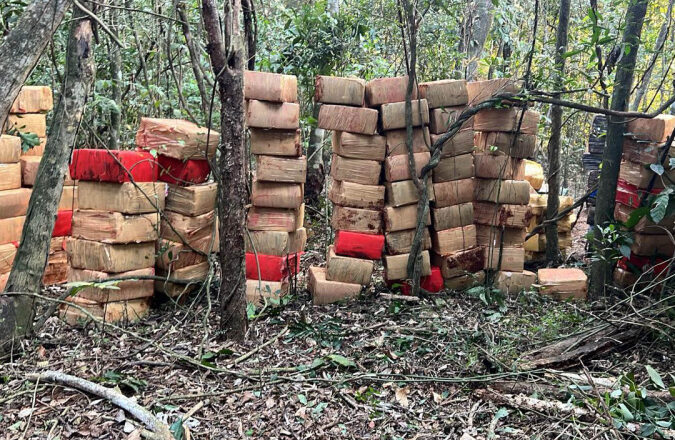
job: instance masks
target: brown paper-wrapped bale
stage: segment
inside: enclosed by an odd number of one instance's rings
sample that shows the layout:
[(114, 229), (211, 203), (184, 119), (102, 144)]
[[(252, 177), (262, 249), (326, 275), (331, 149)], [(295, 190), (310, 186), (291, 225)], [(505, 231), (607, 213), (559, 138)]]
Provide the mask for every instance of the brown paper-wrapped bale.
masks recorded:
[(263, 307), (266, 303), (271, 306), (275, 302), (279, 301), (288, 294), (289, 288), (288, 283), (282, 282), (251, 280), (246, 280), (246, 301), (253, 304), (257, 307)]
[(431, 253), (431, 259), (432, 265), (439, 267), (444, 279), (448, 279), (478, 272), (483, 270), (485, 262), (484, 261), (485, 256), (484, 249), (480, 247), (475, 247), (458, 251), (448, 254), (442, 255), (435, 252)]
[(476, 105), (496, 95), (507, 93), (519, 93), (522, 87), (522, 82), (507, 78), (500, 78), (498, 79), (467, 82), (468, 103), (472, 105)]
[(343, 230), (373, 234), (381, 234), (383, 230), (382, 215), (380, 211), (338, 206), (334, 206), (331, 222), (331, 226), (336, 230)]
[[(157, 243), (157, 254), (156, 267), (166, 271), (179, 269), (184, 267), (191, 266), (207, 261), (207, 256), (194, 251), (185, 244), (164, 239), (160, 239)], [(192, 248), (208, 254), (210, 246), (215, 244), (213, 238), (208, 236), (194, 241), (191, 245)]]
[(446, 289), (457, 291), (465, 290), (469, 288), (483, 284), (485, 279), (485, 272), (481, 270), (481, 271), (472, 274), (468, 274), (452, 278), (444, 279), (444, 285)]
[(40, 143), (39, 144), (26, 150), (21, 152), (21, 156), (43, 156), (44, 154), (46, 144), (47, 140), (46, 138), (41, 138), (39, 139)]
[(136, 145), (145, 149), (155, 150), (162, 155), (178, 159), (204, 159), (207, 154), (209, 158), (213, 158), (220, 140), (220, 134), (205, 127), (201, 127), (189, 121), (174, 119), (151, 118), (143, 117), (136, 135)]
[[(623, 143), (623, 159), (632, 162), (647, 165), (661, 162), (661, 144), (657, 142), (635, 140), (625, 137)], [(668, 159), (675, 157), (675, 145), (671, 146), (667, 155)]]
[[(381, 126), (384, 131), (404, 128), (406, 127), (405, 116), (405, 102), (396, 102), (382, 105), (380, 111)], [(412, 100), (412, 126), (418, 126), (427, 125), (429, 122), (429, 109), (426, 99)]]
[(320, 108), (318, 119), (318, 127), (329, 130), (334, 130), (369, 135), (376, 135), (377, 127), (378, 114), (377, 110), (359, 107), (351, 107), (347, 106), (323, 104)]
[(521, 204), (525, 205), (529, 203), (530, 195), (530, 186), (527, 181), (488, 179), (477, 179), (476, 183), (475, 200), (480, 201), (507, 204)]
[[(408, 159), (408, 155), (396, 155), (387, 157), (384, 164), (385, 173), (385, 177), (388, 182), (392, 182), (412, 179), (410, 172)], [(427, 165), (430, 159), (430, 153), (426, 152), (414, 154), (415, 166), (418, 177), (420, 177), (422, 168)]]
[(264, 128), (271, 129), (296, 130), (299, 126), (300, 109), (299, 104), (286, 102), (282, 103), (277, 103), (255, 100), (251, 100), (247, 102), (246, 111), (246, 123), (248, 127)]
[(16, 254), (17, 246), (13, 243), (8, 243), (4, 244), (0, 244), (0, 275), (11, 271), (12, 265)]
[(485, 269), (499, 269), (503, 271), (522, 272), (524, 268), (525, 250), (521, 247), (506, 247), (506, 246), (501, 249), (501, 266), (498, 267), (500, 255), (500, 247), (485, 247)]
[(466, 80), (458, 80), (447, 79), (430, 82), (420, 83), (419, 88), (420, 97), (428, 100), (429, 108), (436, 109), (434, 108), (464, 105), (468, 102), (468, 97), (467, 84)]
[(626, 127), (629, 136), (639, 139), (662, 143), (666, 141), (675, 128), (675, 115), (657, 115), (655, 118), (637, 118), (629, 120)]
[(215, 205), (217, 192), (217, 184), (215, 182), (201, 185), (193, 185), (185, 187), (176, 185), (168, 185), (168, 193), (166, 197), (166, 210), (173, 211), (185, 215), (194, 216), (206, 213), (215, 209)]
[[(70, 304), (61, 306), (59, 313), (61, 318), (69, 325), (83, 325), (92, 320), (91, 315), (96, 320), (110, 323), (127, 322), (136, 322), (148, 315), (150, 308), (150, 302), (147, 298), (116, 302), (102, 303), (70, 297), (68, 300)], [(80, 308), (84, 309), (87, 313), (82, 312)]]
[(213, 235), (215, 218), (215, 212), (213, 211), (197, 216), (185, 216), (181, 214), (169, 211), (166, 211), (161, 221), (161, 231), (160, 236), (171, 241), (180, 242), (186, 241), (191, 244), (194, 240)]
[[(406, 129), (400, 129), (396, 130), (390, 130), (385, 132), (387, 151), (387, 155), (391, 156), (396, 155), (407, 155), (407, 134)], [(414, 153), (425, 152), (430, 152), (431, 140), (428, 128), (425, 126), (423, 127), (418, 127), (413, 129), (413, 136), (412, 140), (413, 150)]]
[(313, 266), (309, 268), (309, 279), (308, 288), (312, 295), (312, 302), (316, 305), (328, 304), (339, 301), (356, 297), (360, 294), (362, 287), (360, 284), (350, 283), (344, 283), (336, 281), (330, 281), (326, 279), (326, 269), (319, 267)]
[(587, 293), (587, 276), (582, 270), (574, 268), (555, 268), (551, 269), (539, 269), (538, 274), (538, 283), (540, 286), (540, 292), (546, 294), (551, 295), (557, 298), (565, 299), (569, 298), (584, 299)]
[(476, 228), (477, 244), (480, 246), (486, 246), (499, 247), (502, 242), (502, 234), (503, 236), (503, 243), (505, 246), (516, 247), (522, 247), (525, 241), (526, 233), (526, 229), (522, 228), (507, 227), (502, 230), (501, 227), (493, 227), (477, 223)]
[(7, 118), (7, 126), (17, 130), (22, 133), (32, 133), (36, 135), (40, 138), (45, 138), (47, 135), (46, 118), (46, 114), (30, 113), (28, 114), (10, 114)]
[(297, 158), (259, 155), (257, 158), (256, 179), (262, 181), (297, 183), (304, 183), (306, 178), (306, 169), (307, 165), (306, 158), (303, 156)]
[(466, 154), (462, 155), (442, 158), (439, 162), (437, 166), (433, 171), (433, 179), (434, 183), (451, 181), (470, 178), (474, 176), (474, 160), (472, 154)]
[(465, 226), (473, 223), (473, 203), (462, 203), (464, 204), (453, 205), (441, 208), (432, 208), (433, 228), (437, 231)]
[(14, 163), (19, 162), (21, 155), (21, 140), (19, 137), (2, 134), (0, 134), (0, 163)]
[(384, 207), (385, 199), (385, 187), (380, 185), (366, 185), (350, 182), (334, 180), (331, 185), (328, 195), (329, 198), (334, 204), (351, 207), (376, 210)]
[(478, 224), (500, 226), (519, 228), (525, 228), (529, 223), (531, 216), (531, 212), (529, 206), (525, 205), (518, 205), (506, 204), (498, 205), (493, 203), (481, 202), (474, 202), (474, 222)]
[(155, 243), (151, 242), (134, 244), (110, 244), (87, 240), (77, 239), (72, 239), (67, 242), (67, 249), (73, 267), (83, 269), (88, 269), (106, 272), (124, 272), (132, 270), (145, 268), (154, 266), (155, 262)]
[[(82, 299), (99, 303), (104, 303), (122, 301), (144, 298), (150, 298), (153, 294), (153, 280), (147, 280), (140, 279), (136, 280), (126, 280), (116, 283), (114, 288), (85, 287), (77, 292), (76, 297)], [(148, 268), (119, 273), (109, 273), (98, 271), (83, 269), (76, 269), (72, 268), (68, 276), (68, 282), (104, 281), (109, 278), (126, 277), (134, 277), (153, 276), (155, 273), (154, 268)]]
[(357, 183), (365, 185), (379, 185), (381, 170), (381, 162), (370, 160), (363, 160), (346, 158), (334, 154), (331, 166), (331, 177), (336, 180)]
[(665, 171), (663, 176), (656, 175), (647, 165), (626, 161), (622, 161), (619, 173), (619, 179), (623, 180), (630, 184), (642, 189), (647, 189), (653, 176), (655, 176), (653, 188), (664, 188), (664, 181), (675, 180), (675, 169), (670, 170), (668, 165), (665, 166)]
[(540, 117), (538, 112), (531, 110), (526, 110), (521, 123), (521, 118), (522, 110), (514, 107), (510, 108), (496, 109), (488, 109), (482, 110), (475, 115), (474, 120), (474, 130), (478, 131), (499, 132), (515, 132), (536, 135), (538, 130), (538, 124)]
[[(386, 278), (389, 281), (403, 280), (408, 278), (407, 266), (409, 254), (403, 254), (399, 255), (384, 255), (384, 262)], [(430, 255), (426, 250), (421, 253), (422, 259), (421, 272), (421, 276), (427, 276), (431, 274)]]
[[(386, 182), (386, 198), (389, 205), (396, 207), (417, 203), (419, 199), (419, 193), (416, 186), (412, 180), (402, 180), (404, 181), (390, 182)], [(427, 195), (429, 201), (433, 201), (434, 197), (433, 186), (430, 179), (427, 185)]]
[(372, 274), (374, 266), (373, 261), (369, 260), (355, 258), (336, 255), (332, 244), (327, 249), (326, 268), (326, 279), (330, 281), (336, 281), (355, 284), (366, 285), (370, 284)]
[(41, 160), (41, 156), (22, 156), (20, 160), (22, 177), (21, 179), (24, 186), (32, 187), (34, 184), (37, 177), (39, 167)]
[(127, 215), (117, 212), (107, 211), (77, 210), (72, 213), (72, 237), (108, 243), (129, 243), (155, 241), (158, 237), (157, 227), (159, 220), (159, 213), (136, 215)]
[(0, 191), (21, 188), (22, 171), (21, 163), (0, 163)]
[(43, 274), (42, 281), (43, 285), (47, 286), (66, 283), (67, 283), (70, 266), (67, 255), (65, 251), (59, 251), (48, 256), (47, 263)]
[(53, 106), (53, 96), (51, 87), (45, 86), (23, 86), (8, 113), (43, 113), (52, 110)]
[(334, 131), (332, 137), (332, 144), (333, 152), (342, 157), (363, 160), (372, 160), (380, 162), (384, 160), (386, 151), (386, 140), (384, 136), (376, 135), (368, 135), (338, 131)]
[(536, 148), (536, 135), (519, 134), (500, 132), (476, 132), (474, 136), (474, 143), (477, 151), (487, 154), (504, 154), (516, 158), (525, 158), (532, 157)]
[(514, 293), (518, 293), (524, 290), (529, 290), (536, 281), (536, 274), (529, 271), (516, 272), (500, 271), (496, 274), (495, 281), (495, 287), (505, 294)]
[[(445, 141), (442, 146), (441, 157), (451, 157), (473, 152), (474, 150), (474, 135), (472, 129), (468, 129), (464, 130), (461, 130), (452, 137)], [(442, 135), (431, 135), (432, 144), (434, 144), (440, 139)]]
[[(366, 102), (368, 106), (373, 107), (388, 103), (401, 102), (406, 100), (406, 92), (408, 84), (408, 76), (401, 76), (403, 77), (383, 78), (373, 79), (366, 84)], [(413, 86), (413, 92), (412, 99), (417, 99), (417, 90)]]
[(475, 247), (476, 245), (476, 230), (474, 225), (467, 225), (467, 226), (437, 231), (433, 231), (431, 235), (432, 241), (432, 249), (439, 254), (444, 255), (470, 248)]
[(19, 188), (17, 189), (0, 191), (0, 218), (6, 218), (24, 216), (26, 213), (31, 193), (31, 189), (27, 188)]
[(667, 234), (659, 235), (648, 235), (639, 233), (635, 233), (633, 239), (635, 240), (631, 246), (631, 252), (636, 254), (645, 256), (658, 255), (666, 257), (671, 257), (675, 252), (675, 245)]
[(365, 80), (357, 78), (335, 77), (318, 75), (315, 80), (315, 93), (314, 98), (316, 102), (332, 104), (350, 105), (360, 107), (364, 105), (365, 95)]
[[(632, 229), (634, 231), (642, 234), (655, 235), (659, 235), (664, 233), (664, 228), (672, 231), (675, 230), (675, 215), (666, 217), (657, 225), (646, 216), (642, 217)], [(634, 210), (634, 208), (616, 202), (614, 214), (615, 219), (624, 223), (627, 221)]]
[(474, 159), (475, 175), (480, 178), (491, 179), (524, 180), (525, 174), (525, 164), (524, 160), (503, 155), (499, 156), (486, 154), (475, 154)]
[(208, 275), (210, 267), (209, 262), (205, 262), (194, 265), (183, 267), (172, 272), (170, 275), (162, 270), (157, 270), (157, 275), (165, 278), (165, 280), (154, 282), (155, 291), (163, 293), (171, 298), (181, 298), (197, 289), (199, 285), (198, 283), (182, 284), (171, 282), (173, 280), (205, 280)]
[[(408, 253), (410, 252), (415, 233), (414, 229), (405, 230), (385, 233), (386, 248), (388, 254), (393, 255)], [(431, 249), (432, 245), (431, 239), (428, 228), (424, 228), (422, 238), (422, 250), (426, 250)]]
[(253, 206), (249, 209), (247, 217), (247, 226), (250, 231), (280, 231), (291, 232), (296, 230), (300, 225), (297, 224), (297, 212), (293, 210), (272, 208), (262, 208)]
[(64, 186), (62, 191), (61, 200), (60, 198), (58, 209), (61, 210), (75, 210), (79, 208), (78, 197), (78, 186)]
[(475, 179), (471, 178), (469, 179), (464, 179), (447, 182), (435, 183), (433, 184), (435, 200), (435, 205), (437, 208), (442, 207), (469, 202), (473, 201), (475, 189)]
[[(402, 231), (400, 230), (414, 229), (417, 225), (417, 205), (413, 204), (414, 205), (407, 205), (399, 207), (386, 206), (383, 211), (384, 216), (385, 228), (386, 232)], [(425, 222), (426, 226), (431, 224), (431, 218), (428, 213)]]
[(259, 128), (249, 128), (250, 138), (250, 146), (251, 154), (261, 155), (284, 156), (292, 156), (296, 157), (302, 155), (301, 130), (279, 130)]
[(302, 184), (254, 181), (252, 185), (251, 202), (255, 206), (277, 208), (296, 209), (303, 203)]
[(244, 98), (250, 100), (257, 100), (277, 102), (297, 102), (297, 78), (292, 75), (254, 71), (244, 71)]
[[(432, 110), (430, 114), (430, 131), (434, 134), (442, 134), (447, 132), (452, 124), (457, 121), (462, 112), (466, 109), (466, 106), (457, 106), (459, 107), (437, 108)], [(473, 130), (473, 125), (474, 117), (472, 116), (463, 122), (460, 128), (460, 131), (467, 130)]]
[(0, 244), (3, 244), (20, 241), (22, 233), (25, 216), (19, 216), (17, 217), (12, 217), (8, 218), (0, 219)]
[(123, 183), (111, 183), (84, 181), (79, 181), (77, 195), (79, 209), (110, 211), (115, 211), (127, 214), (139, 214), (155, 212), (159, 209), (164, 209), (165, 193), (165, 182), (141, 182), (134, 184), (129, 182)]
[(266, 255), (282, 256), (303, 251), (306, 243), (307, 236), (305, 228), (300, 228), (293, 232), (273, 231), (252, 231), (245, 236), (245, 246), (246, 252), (255, 252)]

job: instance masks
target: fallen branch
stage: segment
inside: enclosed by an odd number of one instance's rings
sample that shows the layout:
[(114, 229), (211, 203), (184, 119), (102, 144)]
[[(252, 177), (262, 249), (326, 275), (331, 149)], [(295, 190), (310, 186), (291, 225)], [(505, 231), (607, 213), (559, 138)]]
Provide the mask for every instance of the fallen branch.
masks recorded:
[(419, 296), (400, 295), (396, 294), (380, 293), (379, 296), (380, 297), (384, 299), (401, 301), (410, 302), (418, 302), (421, 300)]
[(56, 371), (49, 370), (41, 373), (28, 374), (27, 379), (34, 382), (40, 381), (53, 383), (86, 392), (107, 400), (127, 412), (140, 421), (154, 434), (155, 438), (165, 440), (173, 440), (173, 437), (167, 425), (158, 420), (152, 413), (129, 398), (114, 390), (102, 386), (81, 378)]

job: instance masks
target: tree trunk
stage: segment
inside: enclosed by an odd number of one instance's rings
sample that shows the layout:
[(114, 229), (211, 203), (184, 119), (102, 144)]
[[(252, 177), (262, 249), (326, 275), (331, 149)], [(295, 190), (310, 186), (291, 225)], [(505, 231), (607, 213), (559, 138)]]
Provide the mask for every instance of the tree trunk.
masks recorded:
[[(21, 239), (5, 291), (36, 293), (40, 292), (42, 278), (47, 261), (51, 237), (72, 147), (74, 143), (82, 115), (95, 75), (95, 69), (92, 20), (78, 8), (74, 8), (67, 49), (66, 64), (62, 89), (54, 113), (44, 154), (41, 160), (29, 204)], [(14, 313), (17, 335), (23, 335), (29, 333), (32, 320), (32, 300), (26, 297), (14, 297)], [(8, 335), (0, 335), (5, 340)]]
[[(600, 240), (602, 236), (600, 228), (604, 227), (613, 219), (617, 183), (622, 153), (623, 138), (626, 120), (614, 117), (608, 117), (608, 125), (605, 148), (603, 154), (602, 168), (596, 200), (594, 238), (599, 252), (603, 252)], [(627, 109), (633, 80), (641, 33), (646, 12), (648, 0), (637, 0), (630, 4), (626, 13), (625, 26), (621, 50), (622, 56), (617, 64), (611, 104), (611, 110), (623, 111)], [(607, 258), (598, 258), (592, 262), (589, 292), (589, 299), (595, 300), (604, 295), (605, 285), (611, 282), (613, 265)]]
[(192, 36), (189, 24), (189, 19), (184, 1), (178, 0), (175, 4), (175, 6), (178, 16), (181, 21), (181, 27), (191, 61), (191, 66), (197, 85), (200, 94), (201, 104), (201, 109), (204, 119), (209, 115), (210, 99), (205, 86), (204, 76), (200, 66), (199, 51), (192, 37)]
[(257, 21), (254, 0), (242, 0), (242, 9), (243, 15), (244, 33), (246, 38), (247, 56), (247, 70), (255, 70), (255, 62), (257, 47)]
[(464, 26), (464, 33), (463, 38), (460, 42), (460, 51), (465, 53), (468, 63), (465, 69), (465, 79), (470, 80), (475, 80), (477, 75), (478, 66), (478, 62), (481, 58), (485, 42), (489, 33), (492, 21), (493, 4), (491, 0), (474, 0), (468, 4)]
[(672, 11), (675, 0), (670, 0), (668, 6), (665, 19), (662, 24), (660, 31), (655, 43), (655, 49), (649, 64), (643, 75), (642, 79), (638, 88), (630, 110), (638, 111), (640, 104), (647, 92), (652, 73), (658, 58), (662, 53), (665, 41), (669, 32), (671, 23)]
[(5, 38), (0, 45), (0, 107), (0, 127), (3, 126), (12, 105), (25, 81), (37, 62), (63, 18), (72, 0), (33, 0), (26, 8), (16, 24)]
[[(202, 4), (202, 14), (208, 42), (207, 48), (216, 78), (221, 104), (221, 136), (219, 148), (220, 156), (218, 162), (218, 213), (219, 221), (221, 282), (220, 289), (221, 313), (220, 326), (224, 336), (233, 339), (243, 339), (247, 325), (245, 294), (245, 262), (244, 245), (245, 223), (245, 206), (247, 199), (245, 166), (243, 77), (244, 45), (238, 24), (241, 7), (240, 0), (229, 0), (225, 2), (224, 32), (221, 31), (219, 17), (214, 0), (204, 0)], [(225, 48), (232, 48), (231, 53)]]
[[(109, 41), (110, 64), (111, 92), (111, 99), (115, 102), (115, 107), (111, 106), (110, 113), (110, 122), (108, 144), (108, 148), (114, 150), (119, 149), (119, 135), (121, 124), (121, 110), (122, 88), (122, 59), (121, 48), (116, 45), (111, 41)], [(120, 10), (116, 9), (110, 9), (110, 18), (111, 28), (116, 35)]]
[[(319, 197), (323, 189), (325, 178), (325, 168), (323, 159), (322, 148), (324, 140), (324, 130), (313, 125), (310, 129), (310, 137), (307, 152), (307, 176), (304, 195), (306, 203), (317, 207), (319, 202)], [(315, 122), (318, 118), (320, 105), (313, 102), (312, 109), (312, 115)]]
[[(548, 193), (546, 219), (556, 218), (559, 207), (560, 179), (561, 166), (560, 161), (560, 154), (562, 131), (562, 116), (563, 110), (562, 106), (553, 105), (551, 111), (551, 135), (548, 146), (548, 160), (549, 164), (548, 175)], [(556, 38), (555, 59), (553, 89), (558, 91), (563, 89), (563, 75), (565, 64), (565, 59), (563, 55), (566, 51), (567, 46), (570, 8), (570, 0), (561, 0), (560, 5)], [(557, 222), (553, 222), (546, 227), (546, 255), (548, 262), (556, 266), (561, 262), (558, 238), (558, 231)]]

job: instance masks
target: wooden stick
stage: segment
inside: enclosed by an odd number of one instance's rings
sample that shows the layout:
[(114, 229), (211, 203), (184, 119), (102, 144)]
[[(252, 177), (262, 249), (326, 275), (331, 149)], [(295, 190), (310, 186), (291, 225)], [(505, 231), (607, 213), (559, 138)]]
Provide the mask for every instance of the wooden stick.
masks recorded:
[(401, 301), (410, 302), (418, 302), (421, 300), (420, 297), (416, 296), (400, 295), (396, 294), (380, 293), (379, 296), (380, 297), (384, 299)]

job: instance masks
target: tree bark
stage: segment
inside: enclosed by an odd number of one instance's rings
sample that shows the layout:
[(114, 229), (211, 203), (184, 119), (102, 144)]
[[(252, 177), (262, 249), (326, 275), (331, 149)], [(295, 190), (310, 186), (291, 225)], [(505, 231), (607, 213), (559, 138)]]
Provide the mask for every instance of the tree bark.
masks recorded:
[(201, 104), (201, 110), (204, 117), (209, 114), (210, 100), (205, 84), (204, 77), (200, 66), (199, 51), (192, 36), (189, 24), (189, 19), (184, 1), (178, 0), (175, 4), (176, 11), (181, 22), (181, 27), (191, 61), (191, 66), (197, 85), (200, 94)]
[[(548, 146), (548, 160), (549, 164), (548, 175), (548, 193), (546, 219), (555, 219), (559, 208), (560, 176), (561, 169), (560, 156), (562, 130), (562, 119), (563, 107), (554, 104), (551, 109), (551, 135)], [(565, 64), (565, 54), (567, 46), (570, 9), (570, 0), (561, 0), (558, 21), (556, 41), (553, 90), (563, 90), (563, 75)], [(557, 221), (546, 226), (546, 255), (548, 262), (556, 266), (560, 264), (561, 260), (558, 239), (558, 232)]]
[[(7, 282), (6, 291), (13, 292), (39, 293), (43, 274), (47, 261), (51, 237), (62, 192), (65, 174), (82, 115), (95, 75), (95, 68), (92, 20), (78, 8), (75, 8), (68, 41), (64, 79), (58, 102), (55, 109), (44, 154), (41, 161), (29, 203), (21, 241)], [(25, 297), (14, 297), (14, 314), (16, 335), (29, 334), (32, 321), (32, 299)], [(0, 336), (5, 341), (12, 334)], [(87, 7), (87, 3), (83, 2), (83, 6)]]
[(492, 21), (493, 4), (491, 0), (474, 0), (468, 4), (466, 14), (463, 37), (460, 41), (460, 51), (466, 54), (466, 58), (469, 62), (465, 68), (465, 79), (470, 80), (475, 80), (477, 75), (478, 66), (478, 62), (482, 55), (485, 42), (489, 33)]
[(0, 107), (0, 127), (3, 126), (12, 105), (25, 81), (31, 72), (62, 20), (72, 0), (33, 0), (25, 9), (18, 21), (0, 45)]
[(635, 95), (631, 109), (636, 112), (647, 92), (652, 73), (658, 58), (662, 53), (665, 41), (669, 32), (672, 18), (672, 11), (675, 0), (670, 0), (668, 6), (665, 19), (662, 25), (658, 36), (655, 43), (655, 49), (649, 64), (643, 75), (642, 79)]
[[(598, 249), (602, 249), (600, 242), (602, 235), (600, 228), (604, 227), (613, 219), (617, 183), (622, 153), (623, 138), (626, 119), (608, 116), (608, 125), (605, 149), (603, 153), (602, 169), (596, 201), (595, 216), (594, 240)], [(637, 0), (630, 4), (626, 13), (623, 41), (621, 49), (622, 55), (617, 65), (611, 104), (611, 110), (623, 111), (627, 109), (633, 80), (641, 33), (646, 12), (648, 0)], [(589, 299), (595, 300), (604, 295), (605, 286), (611, 282), (612, 276), (613, 263), (606, 258), (596, 258), (591, 265), (591, 273), (589, 291)]]
[(244, 44), (239, 28), (240, 0), (229, 0), (225, 1), (224, 33), (220, 27), (220, 20), (214, 0), (204, 0), (202, 4), (202, 14), (208, 42), (207, 50), (211, 58), (212, 67), (216, 78), (221, 104), (221, 136), (219, 148), (220, 156), (218, 162), (218, 206), (220, 245), (220, 260), (221, 274), (220, 297), (221, 305), (220, 326), (223, 336), (233, 339), (243, 339), (247, 325), (245, 294), (245, 262), (244, 245), (245, 223), (245, 206), (247, 199), (245, 165), (243, 71), (244, 57)]
[(257, 49), (257, 21), (254, 2), (253, 0), (242, 0), (242, 9), (243, 15), (244, 33), (246, 38), (247, 56), (247, 70), (255, 70), (255, 61)]
[[(122, 61), (121, 48), (116, 45), (111, 41), (109, 41), (110, 66), (111, 90), (111, 100), (115, 103), (115, 107), (110, 109), (110, 123), (108, 143), (108, 148), (114, 150), (119, 149), (119, 136), (121, 124), (121, 109), (122, 91), (121, 87), (122, 77)], [(114, 8), (110, 10), (110, 18), (111, 28), (117, 36), (117, 28), (120, 10)]]

